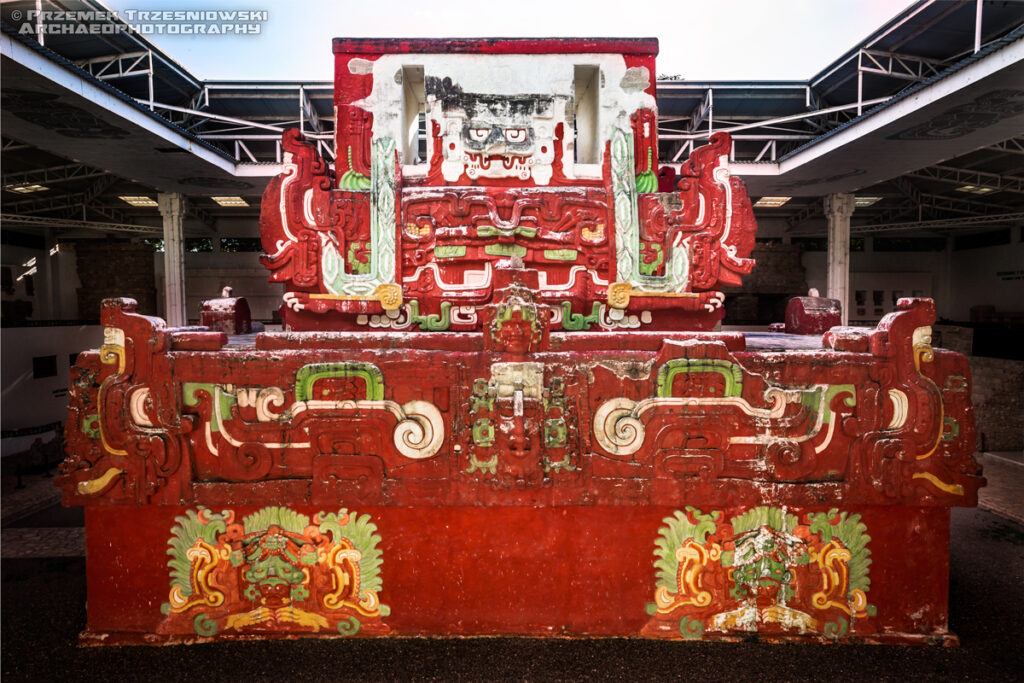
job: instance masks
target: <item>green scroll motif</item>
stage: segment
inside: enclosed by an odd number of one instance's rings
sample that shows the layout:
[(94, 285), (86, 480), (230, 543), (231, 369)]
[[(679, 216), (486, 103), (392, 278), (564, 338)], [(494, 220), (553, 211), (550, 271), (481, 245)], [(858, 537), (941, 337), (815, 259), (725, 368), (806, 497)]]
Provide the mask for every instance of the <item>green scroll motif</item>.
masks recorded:
[(579, 468), (571, 463), (571, 455), (566, 453), (561, 460), (552, 460), (545, 454), (542, 460), (543, 472), (548, 473), (553, 471), (557, 474), (563, 472), (568, 473), (577, 471)]
[(656, 192), (658, 188), (658, 179), (652, 169), (653, 153), (652, 148), (648, 148), (647, 159), (647, 170), (643, 171), (636, 176), (636, 188), (639, 193), (649, 193)]
[(468, 248), (464, 245), (439, 245), (434, 248), (434, 254), (435, 258), (460, 258), (465, 257)]
[(348, 259), (353, 273), (358, 274), (364, 274), (369, 272), (370, 268), (369, 262), (360, 261), (357, 257), (356, 252), (365, 244), (355, 241), (349, 244)]
[(578, 256), (578, 251), (574, 249), (555, 249), (553, 250), (544, 250), (543, 254), (546, 259), (554, 261), (564, 261), (568, 262), (575, 261)]
[[(656, 384), (656, 396), (663, 398), (672, 396), (673, 379), (680, 373), (713, 372), (720, 374), (725, 382), (724, 397), (742, 397), (743, 378), (744, 370), (739, 364), (727, 360), (717, 359), (694, 359), (680, 358), (669, 360), (659, 368)], [(843, 395), (842, 402), (845, 406), (853, 408), (856, 404), (856, 387), (851, 384), (835, 384), (815, 387), (805, 390), (800, 390), (800, 401), (810, 414), (822, 410), (822, 424), (830, 424), (833, 414), (830, 406), (836, 395)]]
[[(672, 517), (667, 517), (662, 520), (666, 525), (659, 529), (659, 537), (655, 543), (655, 553), (656, 585), (665, 587), (671, 590), (675, 590), (679, 563), (676, 551), (690, 538), (700, 545), (706, 543), (708, 536), (716, 530), (717, 522), (721, 516), (721, 512), (716, 510), (706, 514), (692, 506), (687, 506), (684, 511), (676, 510)], [(648, 613), (653, 614), (657, 606), (652, 603), (647, 606)], [(686, 512), (692, 513), (696, 522), (690, 522)]]
[(449, 314), (453, 303), (446, 301), (440, 303), (440, 314), (434, 314), (420, 315), (418, 301), (414, 300), (409, 302), (410, 319), (413, 324), (417, 324), (422, 331), (444, 331), (449, 329), (451, 321)]
[(704, 623), (698, 619), (690, 619), (686, 617), (681, 617), (679, 624), (679, 629), (680, 633), (685, 640), (698, 640), (702, 638), (704, 629)]
[[(664, 277), (644, 274), (640, 246), (640, 227), (638, 214), (637, 179), (634, 175), (633, 133), (617, 127), (613, 130), (611, 141), (611, 168), (615, 223), (617, 280), (623, 282), (630, 282), (638, 291), (671, 292), (685, 292), (689, 277), (689, 259), (687, 250), (684, 245), (668, 250)], [(645, 179), (645, 187), (650, 186), (649, 182)]]
[(955, 417), (944, 417), (943, 422), (942, 442), (948, 442), (953, 441), (959, 437), (959, 425)]
[(353, 614), (346, 623), (346, 621), (339, 622), (337, 629), (339, 634), (343, 636), (354, 636), (361, 630), (361, 622)]
[(473, 389), (473, 393), (470, 399), (470, 407), (473, 412), (482, 409), (490, 410), (494, 408), (494, 396), (490, 393), (487, 379), (481, 378), (474, 379)]
[(497, 471), (497, 466), (499, 458), (497, 453), (493, 454), (488, 460), (479, 460), (474, 453), (470, 453), (470, 464), (466, 470), (466, 474), (472, 474), (477, 471), (484, 475), (496, 475)]
[[(644, 275), (651, 276), (654, 274), (664, 261), (664, 253), (661, 245), (656, 243), (652, 243), (649, 245), (656, 253), (655, 260), (650, 263), (641, 261), (639, 268), (640, 273)], [(641, 242), (642, 247), (649, 246), (645, 242)]]
[(472, 426), (472, 437), (475, 445), (482, 448), (488, 448), (494, 445), (495, 437), (495, 429), (489, 418), (478, 418)]
[[(810, 531), (821, 535), (822, 542), (826, 543), (836, 538), (852, 554), (848, 564), (849, 572), (849, 591), (859, 590), (867, 593), (870, 588), (869, 568), (872, 563), (870, 550), (867, 546), (871, 539), (867, 532), (867, 527), (861, 520), (861, 514), (840, 512), (836, 507), (825, 513), (816, 513), (810, 517)], [(869, 616), (874, 616), (877, 611), (875, 606), (869, 604), (865, 607)]]
[(486, 255), (509, 257), (514, 256), (525, 257), (527, 253), (527, 248), (523, 246), (511, 244), (496, 243), (487, 245), (483, 248)]
[(92, 414), (86, 415), (82, 422), (81, 427), (83, 434), (90, 439), (100, 439), (99, 422), (99, 418), (98, 414), (94, 413)]
[[(481, 410), (493, 410), (495, 402), (495, 395), (490, 389), (487, 378), (476, 378), (473, 383), (473, 391), (469, 399), (470, 409), (474, 412)], [(471, 426), (471, 433), (474, 446), (478, 449), (491, 448), (495, 440), (495, 428), (489, 417), (477, 417)], [(468, 475), (478, 471), (481, 475), (496, 475), (499, 458), (497, 453), (493, 453), (488, 459), (481, 460), (473, 449), (469, 450), (469, 464), (465, 471)]]
[(348, 169), (341, 177), (339, 181), (339, 189), (353, 191), (366, 191), (370, 189), (371, 185), (371, 179), (364, 175), (354, 171), (352, 162), (353, 154), (352, 146), (348, 146)]
[[(232, 407), (236, 405), (237, 401), (235, 394), (223, 391), (219, 385), (213, 383), (197, 382), (185, 382), (181, 385), (184, 405), (188, 407), (197, 407), (200, 401), (197, 395), (199, 391), (206, 392), (216, 404), (219, 403), (220, 414), (230, 416)], [(220, 431), (220, 421), (214, 418), (210, 423), (210, 430), (215, 433)]]
[[(321, 512), (318, 516), (321, 521), (318, 529), (323, 533), (330, 533), (336, 543), (343, 538), (349, 539), (354, 547), (360, 550), (359, 566), (360, 570), (360, 591), (380, 592), (383, 587), (381, 568), (383, 561), (379, 544), (382, 539), (377, 532), (377, 526), (371, 520), (370, 514), (360, 515), (353, 510), (350, 514), (347, 509), (343, 508), (336, 512)], [(387, 617), (390, 612), (390, 607), (381, 604), (381, 614)]]
[[(190, 549), (195, 545), (197, 540), (201, 540), (211, 546), (216, 545), (218, 535), (226, 531), (229, 515), (226, 511), (219, 514), (200, 508), (197, 510), (186, 510), (185, 515), (174, 518), (176, 523), (172, 530), (172, 536), (169, 540), (167, 553), (170, 557), (168, 564), (171, 585), (179, 587), (183, 597), (192, 597), (195, 588), (191, 580), (191, 561), (187, 556)], [(205, 613), (196, 616), (195, 624), (196, 632), (200, 632), (200, 620), (206, 618)], [(161, 612), (166, 615), (171, 611), (171, 603), (162, 603)], [(206, 512), (204, 518), (200, 519), (199, 512)], [(212, 629), (216, 632), (216, 624)]]
[(843, 617), (839, 617), (836, 621), (825, 622), (823, 629), (823, 634), (827, 637), (834, 639), (839, 639), (846, 635), (849, 629), (849, 623), (847, 619)]
[(717, 359), (692, 359), (680, 358), (669, 360), (658, 370), (656, 396), (661, 397), (668, 397), (672, 395), (672, 382), (676, 375), (683, 373), (706, 372), (714, 372), (722, 375), (725, 381), (725, 397), (738, 397), (742, 396), (743, 370), (738, 364), (729, 361)]
[(348, 362), (312, 363), (304, 366), (296, 373), (296, 382), (295, 389), (296, 401), (306, 401), (313, 398), (313, 385), (320, 379), (356, 377), (364, 380), (366, 387), (366, 400), (384, 400), (384, 383), (382, 373), (378, 367), (370, 363)]
[(477, 226), (477, 236), (482, 237), (509, 236), (520, 236), (528, 238), (532, 238), (536, 236), (538, 228), (525, 226), (519, 226), (508, 229), (504, 229), (496, 226), (486, 225)]
[(583, 330), (589, 330), (591, 325), (599, 323), (601, 303), (597, 302), (593, 304), (591, 313), (585, 316), (581, 314), (572, 313), (572, 304), (568, 301), (561, 302), (562, 320), (562, 328), (566, 330), (576, 331)]
[(946, 378), (945, 386), (943, 387), (943, 391), (966, 392), (968, 387), (968, 383), (966, 377), (959, 375), (951, 375)]
[(817, 412), (823, 402), (823, 413), (822, 424), (830, 424), (832, 417), (831, 402), (835, 396), (842, 394), (849, 394), (843, 398), (843, 404), (853, 408), (856, 404), (856, 387), (852, 384), (837, 384), (824, 387), (822, 392), (822, 387), (802, 392), (801, 401), (810, 412)]
[[(215, 635), (218, 629), (216, 621), (209, 619), (206, 613), (201, 613), (196, 616), (194, 620), (194, 629), (197, 635), (207, 637)], [(169, 603), (163, 603), (166, 605), (169, 607)]]
[(563, 447), (567, 444), (568, 429), (565, 420), (562, 418), (546, 419), (543, 424), (543, 440), (546, 448), (558, 448)]
[(381, 138), (373, 142), (371, 153), (370, 204), (370, 237), (369, 244), (370, 256), (368, 265), (353, 266), (353, 273), (346, 272), (345, 259), (332, 242), (325, 243), (321, 250), (321, 272), (324, 285), (330, 294), (344, 296), (372, 296), (379, 285), (395, 284), (396, 260), (395, 249), (396, 217), (395, 194), (396, 188), (395, 165), (395, 141), (390, 138)]

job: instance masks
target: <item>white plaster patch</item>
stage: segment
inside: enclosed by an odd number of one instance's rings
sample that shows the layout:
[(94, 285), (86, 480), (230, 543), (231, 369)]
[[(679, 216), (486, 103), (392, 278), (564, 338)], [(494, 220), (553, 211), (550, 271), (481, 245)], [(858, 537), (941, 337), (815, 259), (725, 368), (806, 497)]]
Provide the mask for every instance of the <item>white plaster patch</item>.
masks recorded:
[(632, 67), (627, 70), (620, 82), (620, 88), (626, 92), (631, 92), (642, 91), (650, 86), (650, 74), (647, 67), (642, 66), (640, 67)]
[(368, 75), (373, 73), (373, 61), (362, 58), (351, 58), (348, 64), (349, 72), (355, 75)]
[[(384, 56), (372, 63), (373, 89), (369, 96), (353, 103), (373, 113), (373, 139), (390, 138), (404, 142), (407, 136), (401, 118), (394, 113), (404, 111), (404, 85), (395, 82), (393, 75), (404, 67), (422, 67), (426, 78), (448, 78), (465, 93), (507, 96), (522, 95), (544, 95), (564, 104), (573, 97), (574, 70), (576, 66), (597, 66), (601, 71), (603, 83), (599, 99), (599, 141), (608, 141), (616, 122), (643, 108), (656, 110), (656, 101), (639, 86), (644, 82), (649, 85), (650, 75), (645, 68), (627, 69), (624, 57), (619, 54), (508, 55), (456, 54), (393, 54)], [(574, 177), (572, 141), (573, 135), (565, 111), (559, 121), (552, 119), (551, 133), (558, 122), (565, 121), (567, 127), (562, 144), (566, 175)], [(428, 94), (426, 104), (430, 120), (438, 120), (439, 104), (434, 96)], [(433, 154), (433, 139), (428, 133), (428, 159)], [(538, 183), (543, 184), (536, 163), (532, 170)], [(450, 133), (439, 119), (443, 134)]]

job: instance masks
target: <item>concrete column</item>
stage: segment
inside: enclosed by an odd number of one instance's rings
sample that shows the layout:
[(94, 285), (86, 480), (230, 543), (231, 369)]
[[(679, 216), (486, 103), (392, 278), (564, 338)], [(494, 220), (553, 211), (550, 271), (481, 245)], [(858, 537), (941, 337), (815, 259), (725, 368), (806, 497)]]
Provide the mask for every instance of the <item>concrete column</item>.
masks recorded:
[(942, 276), (941, 281), (936, 287), (935, 296), (937, 317), (954, 318), (954, 273), (954, 237), (950, 233), (946, 238), (946, 244), (941, 272)]
[(44, 252), (38, 261), (37, 292), (37, 300), (40, 305), (40, 319), (47, 320), (60, 319), (58, 290), (59, 282), (57, 271), (57, 257), (55, 236), (53, 228), (44, 228)]
[(184, 249), (183, 226), (185, 198), (181, 193), (159, 193), (158, 198), (159, 210), (163, 219), (164, 259), (164, 274), (165, 316), (169, 326), (178, 327), (187, 325), (185, 298), (184, 265)]
[(827, 222), (827, 297), (841, 301), (842, 325), (848, 324), (850, 245), (850, 218), (854, 210), (854, 194), (835, 193), (824, 197), (824, 210)]

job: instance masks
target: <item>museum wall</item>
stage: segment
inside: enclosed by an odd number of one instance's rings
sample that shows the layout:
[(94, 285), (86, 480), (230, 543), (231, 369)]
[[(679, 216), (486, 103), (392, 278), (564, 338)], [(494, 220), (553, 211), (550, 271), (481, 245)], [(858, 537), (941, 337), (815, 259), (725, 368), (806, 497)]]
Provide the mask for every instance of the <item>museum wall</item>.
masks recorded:
[[(261, 247), (259, 242), (258, 219), (254, 217), (229, 217), (216, 220), (216, 233), (203, 229), (192, 230), (185, 244), (185, 278), (186, 312), (190, 323), (198, 323), (201, 302), (221, 295), (223, 287), (231, 285), (233, 296), (246, 297), (253, 319), (271, 323), (278, 321), (278, 311), (284, 291), (283, 284), (269, 282), (269, 273), (259, 262)], [(152, 256), (156, 291), (164, 292), (164, 254), (161, 246)], [(163, 295), (158, 297), (157, 315), (165, 318)]]
[[(268, 272), (259, 262), (259, 254), (255, 252), (245, 253), (214, 253), (185, 253), (186, 312), (189, 320), (194, 323), (198, 321), (201, 302), (208, 299), (219, 297), (224, 286), (232, 286), (232, 295), (247, 298), (253, 320), (277, 321), (277, 308), (281, 305), (284, 284), (268, 282)], [(164, 275), (163, 253), (157, 253), (154, 262), (157, 289), (163, 291)], [(162, 296), (158, 309), (158, 316), (164, 317)]]
[(31, 268), (42, 259), (46, 251), (41, 248), (13, 245), (5, 243), (2, 248), (3, 281), (0, 287), (0, 304), (2, 308), (1, 317), (5, 326), (24, 322), (41, 320), (44, 314), (40, 305), (41, 297), (40, 288), (41, 280), (38, 276), (38, 271), (30, 273)]
[(969, 357), (973, 383), (972, 399), (974, 406), (979, 450), (996, 451), (1024, 451), (1024, 361), (977, 357)]
[(154, 283), (153, 249), (150, 245), (124, 240), (79, 240), (74, 243), (78, 279), (82, 282), (78, 290), (78, 318), (82, 320), (98, 319), (101, 304), (104, 299), (115, 297), (128, 297), (137, 300), (139, 314), (157, 315), (157, 289)]
[(20, 431), (67, 420), (69, 369), (73, 359), (80, 350), (98, 348), (102, 342), (102, 328), (98, 325), (48, 325), (27, 327), (4, 327), (0, 332), (0, 364), (3, 380), (2, 404), (0, 408), (0, 423), (5, 436), (0, 444), (4, 456), (24, 450), (37, 438), (50, 439), (53, 435), (16, 434)]
[(983, 305), (992, 306), (1000, 314), (1014, 314), (1018, 317), (1024, 317), (1024, 245), (1020, 232), (1024, 228), (1019, 227), (1014, 231), (1013, 240), (1008, 244), (976, 249), (955, 251), (952, 284), (952, 307), (957, 320), (969, 320), (972, 307)]

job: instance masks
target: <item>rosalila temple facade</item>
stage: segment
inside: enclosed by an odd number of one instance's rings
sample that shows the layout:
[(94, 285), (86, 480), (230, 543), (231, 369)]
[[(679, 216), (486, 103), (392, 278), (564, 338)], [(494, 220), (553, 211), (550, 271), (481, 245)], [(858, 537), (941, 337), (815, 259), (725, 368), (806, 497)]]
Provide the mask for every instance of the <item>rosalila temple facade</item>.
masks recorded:
[(333, 169), (294, 130), (284, 133), (284, 169), (264, 193), (260, 231), (270, 280), (284, 284), (283, 330), (235, 339), (208, 327), (170, 328), (123, 298), (103, 302), (104, 346), (81, 354), (73, 371), (61, 485), (65, 504), (87, 508), (88, 644), (175, 642), (257, 637), (499, 634), (927, 643), (948, 643), (948, 550), (951, 506), (975, 506), (980, 485), (966, 358), (931, 346), (932, 300), (906, 299), (874, 329), (841, 327), (821, 300), (795, 299), (782, 331), (760, 334), (713, 331), (724, 315), (722, 290), (751, 272), (756, 225), (744, 183), (729, 174), (729, 136), (717, 133), (677, 171), (658, 167), (654, 39), (336, 40), (336, 163)]

